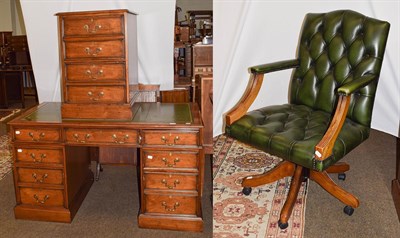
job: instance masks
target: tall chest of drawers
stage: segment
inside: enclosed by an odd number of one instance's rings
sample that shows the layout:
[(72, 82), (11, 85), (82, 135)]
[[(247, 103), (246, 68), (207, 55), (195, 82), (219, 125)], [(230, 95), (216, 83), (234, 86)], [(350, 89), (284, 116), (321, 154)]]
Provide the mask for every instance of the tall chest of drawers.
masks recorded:
[(133, 94), (130, 89), (130, 85), (138, 84), (137, 32), (136, 21), (136, 14), (125, 10), (108, 10), (106, 11), (98, 11), (76, 12), (58, 13), (60, 57), (62, 74), (62, 118), (67, 119), (81, 118), (86, 119), (132, 119)]

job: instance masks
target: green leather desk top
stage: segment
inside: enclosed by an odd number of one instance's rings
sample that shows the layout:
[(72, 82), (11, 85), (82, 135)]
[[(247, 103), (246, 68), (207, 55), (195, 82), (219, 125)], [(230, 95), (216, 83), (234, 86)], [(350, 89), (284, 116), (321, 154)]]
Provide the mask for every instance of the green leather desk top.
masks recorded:
[(41, 104), (34, 110), (19, 119), (22, 121), (50, 123), (75, 122), (119, 122), (123, 123), (154, 124), (186, 124), (184, 125), (192, 124), (194, 120), (192, 115), (191, 104), (187, 103), (135, 103), (132, 108), (133, 112), (133, 119), (129, 120), (89, 119), (63, 120), (61, 116), (61, 102), (47, 102)]

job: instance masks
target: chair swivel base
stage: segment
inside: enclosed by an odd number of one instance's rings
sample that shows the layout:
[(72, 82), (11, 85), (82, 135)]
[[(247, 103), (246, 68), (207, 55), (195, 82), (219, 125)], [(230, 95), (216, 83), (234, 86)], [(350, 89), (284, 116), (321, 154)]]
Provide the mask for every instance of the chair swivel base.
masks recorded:
[(325, 171), (321, 172), (311, 170), (287, 161), (284, 161), (273, 169), (264, 174), (245, 177), (242, 182), (243, 187), (242, 192), (245, 196), (250, 195), (253, 186), (254, 187), (273, 182), (280, 179), (288, 176), (292, 176), (292, 178), (289, 190), (288, 196), (281, 211), (280, 217), (278, 224), (281, 229), (286, 229), (288, 226), (288, 221), (292, 212), (301, 184), (306, 177), (316, 182), (329, 193), (345, 204), (344, 213), (350, 216), (353, 214), (355, 208), (359, 206), (359, 202), (357, 198), (340, 187), (326, 174), (329, 173), (339, 173), (339, 180), (344, 180), (345, 176), (344, 172), (349, 170), (349, 165), (345, 163), (340, 162), (332, 166)]

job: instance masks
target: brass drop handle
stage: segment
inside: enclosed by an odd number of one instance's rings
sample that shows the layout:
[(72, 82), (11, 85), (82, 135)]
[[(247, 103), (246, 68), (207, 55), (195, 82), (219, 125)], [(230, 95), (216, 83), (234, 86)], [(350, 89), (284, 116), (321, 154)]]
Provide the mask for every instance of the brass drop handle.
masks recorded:
[(28, 135), (31, 137), (32, 141), (38, 141), (43, 138), (45, 137), (45, 133), (43, 132), (40, 133), (38, 137), (39, 138), (35, 138), (34, 136), (34, 133), (33, 132), (29, 132)]
[(44, 200), (40, 200), (37, 194), (34, 194), (33, 197), (37, 203), (43, 204), (50, 198), (49, 195), (45, 195), (43, 199)]
[(86, 46), (85, 51), (87, 55), (96, 56), (102, 51), (102, 48), (101, 47), (97, 47), (94, 51), (93, 53), (91, 48), (90, 50), (90, 47), (87, 47)]
[(94, 96), (94, 93), (91, 91), (90, 90), (87, 94), (90, 98), (92, 101), (98, 101), (103, 97), (105, 93), (103, 92), (102, 91), (97, 94), (97, 96)]
[(94, 80), (98, 78), (96, 77), (99, 76), (103, 75), (103, 71), (102, 69), (98, 70), (96, 74), (93, 74), (91, 70), (89, 69), (87, 70), (86, 71), (86, 75), (87, 75), (92, 79)]
[(116, 134), (113, 134), (112, 137), (114, 139), (114, 143), (120, 144), (124, 144), (129, 138), (129, 136), (130, 135), (126, 134), (122, 137), (122, 140), (119, 140)]
[(142, 136), (138, 135), (138, 144), (141, 144), (142, 142)]
[(180, 182), (177, 178), (174, 182), (173, 185), (168, 185), (168, 183), (166, 179), (162, 179), (161, 182), (166, 187), (169, 189), (177, 188), (176, 187), (179, 183), (180, 185)]
[(165, 158), (162, 158), (162, 160), (166, 166), (171, 167), (173, 167), (177, 165), (177, 164), (180, 160), (179, 158), (175, 158), (174, 161), (174, 163), (173, 164), (168, 162), (169, 161)]
[(44, 181), (48, 176), (48, 175), (46, 172), (45, 174), (41, 176), (42, 177), (38, 179), (37, 177), (38, 177), (36, 173), (33, 173), (32, 176), (35, 180), (35, 182), (43, 183)]
[(167, 202), (164, 201), (160, 204), (164, 207), (165, 211), (169, 212), (173, 212), (177, 210), (176, 209), (180, 206), (180, 203), (179, 202), (175, 202), (173, 206), (172, 207), (167, 205)]
[[(92, 30), (90, 28), (89, 24), (85, 24), (83, 27), (86, 32), (91, 33), (95, 33), (103, 27), (99, 24), (95, 24)], [(91, 19), (91, 22), (93, 22), (93, 19)]]
[(168, 139), (164, 136), (162, 136), (161, 139), (164, 143), (165, 144), (169, 145), (167, 146), (172, 146), (176, 144), (179, 139), (180, 139), (179, 136), (175, 136), (174, 138), (174, 142), (172, 143), (168, 143)]
[(35, 153), (30, 153), (30, 155), (33, 160), (33, 162), (37, 163), (41, 163), (47, 156), (46, 154), (40, 154), (40, 159), (37, 159)]
[(91, 134), (87, 133), (85, 136), (85, 140), (80, 140), (79, 138), (80, 136), (76, 133), (74, 133), (73, 136), (75, 138), (76, 142), (85, 143), (86, 143), (86, 139), (87, 141), (91, 136)]

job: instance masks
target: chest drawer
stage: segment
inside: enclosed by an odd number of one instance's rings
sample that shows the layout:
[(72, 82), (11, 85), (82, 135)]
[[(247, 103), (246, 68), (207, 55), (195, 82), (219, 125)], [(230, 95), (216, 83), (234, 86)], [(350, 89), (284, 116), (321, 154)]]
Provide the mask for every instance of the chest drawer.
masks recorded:
[(65, 42), (65, 55), (66, 59), (79, 58), (90, 58), (94, 57), (98, 58), (107, 57), (120, 58), (124, 58), (125, 51), (124, 48), (124, 39), (119, 39), (117, 40), (93, 41), (69, 41)]
[(157, 189), (180, 190), (197, 190), (197, 175), (193, 174), (185, 174), (165, 173), (144, 173), (145, 189)]
[(123, 34), (123, 27), (124, 25), (122, 16), (105, 16), (101, 17), (87, 16), (83, 16), (81, 17), (64, 17), (63, 20), (64, 32), (64, 36), (82, 36), (112, 34)]
[(66, 74), (67, 81), (72, 82), (90, 82), (97, 81), (95, 82), (112, 81), (125, 81), (125, 63), (121, 63), (109, 64), (103, 63), (91, 64), (66, 64)]
[(62, 149), (35, 149), (31, 148), (17, 147), (15, 153), (16, 162), (25, 162), (29, 163), (46, 164), (63, 164), (63, 153)]
[(199, 154), (196, 152), (188, 152), (190, 151), (180, 152), (160, 151), (143, 149), (143, 157), (144, 169), (149, 168), (162, 168), (166, 169), (171, 168), (178, 168), (193, 169), (197, 170)]
[(176, 131), (152, 131), (148, 130), (150, 131), (144, 131), (143, 133), (144, 137), (143, 144), (146, 145), (161, 145), (170, 146), (191, 145), (199, 145), (199, 132), (197, 131), (188, 131), (184, 132)]
[(111, 130), (104, 129), (100, 130), (92, 129), (94, 130), (86, 129), (66, 129), (66, 137), (67, 143), (70, 143), (74, 144), (78, 143), (80, 144), (84, 143), (91, 144), (89, 143), (112, 144), (124, 144), (135, 145), (137, 144), (138, 136), (137, 131), (133, 130), (123, 130), (109, 129)]
[(18, 181), (20, 182), (27, 183), (48, 184), (55, 184), (59, 185), (63, 184), (63, 174), (62, 170), (46, 169), (41, 169), (21, 168), (17, 168), (18, 177)]
[(122, 86), (67, 86), (67, 97), (66, 102), (73, 103), (122, 103), (126, 101), (125, 88)]
[(192, 215), (196, 215), (196, 204), (197, 196), (190, 196), (168, 195), (145, 194), (145, 212), (148, 213), (172, 214)]
[(33, 142), (56, 142), (60, 141), (60, 130), (56, 128), (55, 129), (43, 128), (38, 129), (28, 128), (19, 128), (14, 131), (15, 140), (17, 141), (21, 141), (28, 142), (26, 141)]
[(64, 204), (63, 194), (63, 190), (49, 189), (26, 188), (25, 188), (21, 188), (19, 189), (20, 193), (21, 201), (24, 204), (34, 205), (47, 206), (63, 206)]

